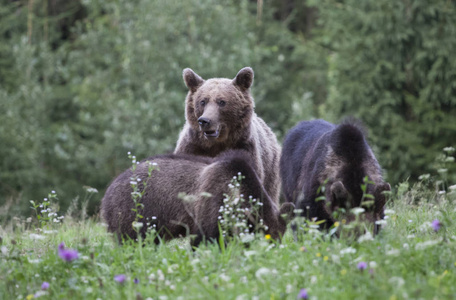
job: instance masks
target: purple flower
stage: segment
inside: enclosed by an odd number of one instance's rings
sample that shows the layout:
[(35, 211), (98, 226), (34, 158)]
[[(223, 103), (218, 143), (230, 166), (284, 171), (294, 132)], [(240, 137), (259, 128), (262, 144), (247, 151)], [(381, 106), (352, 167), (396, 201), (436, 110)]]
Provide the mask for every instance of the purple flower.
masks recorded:
[(47, 290), (49, 288), (50, 284), (47, 282), (43, 282), (41, 286), (42, 291), (43, 290)]
[(359, 262), (357, 266), (358, 269), (362, 271), (367, 268), (367, 263), (365, 262)]
[(65, 243), (63, 242), (59, 244), (58, 247), (59, 250), (63, 250), (65, 247)]
[(59, 257), (68, 262), (69, 262), (78, 258), (79, 256), (79, 252), (78, 254), (77, 250), (71, 249), (65, 249), (65, 244), (62, 242), (58, 247), (58, 253)]
[(118, 283), (122, 283), (126, 280), (126, 276), (124, 274), (120, 274), (115, 276), (114, 275), (114, 280), (118, 282)]
[(442, 225), (442, 224), (438, 219), (434, 219), (436, 220), (433, 220), (431, 226), (432, 224), (432, 227), (435, 232), (439, 231)]
[(135, 278), (134, 281), (135, 284), (139, 284), (139, 279), (137, 278)]
[(298, 294), (297, 299), (308, 299), (308, 294), (306, 289), (301, 289), (299, 293)]

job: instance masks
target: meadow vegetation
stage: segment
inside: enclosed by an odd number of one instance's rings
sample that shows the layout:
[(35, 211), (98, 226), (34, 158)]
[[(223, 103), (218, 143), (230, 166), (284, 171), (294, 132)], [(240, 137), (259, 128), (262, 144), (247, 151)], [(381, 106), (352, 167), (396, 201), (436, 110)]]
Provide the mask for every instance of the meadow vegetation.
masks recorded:
[[(339, 238), (334, 237), (334, 230), (323, 232), (317, 229), (318, 225), (310, 220), (296, 218), (293, 224), (298, 228), (295, 234), (289, 228), (281, 242), (274, 240), (258, 231), (248, 239), (243, 238), (242, 234), (191, 250), (188, 239), (182, 239), (156, 245), (154, 229), (142, 242), (127, 240), (120, 246), (112, 234), (107, 233), (106, 226), (96, 218), (89, 218), (71, 210), (62, 217), (45, 222), (39, 213), (31, 218), (16, 218), (0, 229), (1, 243), (0, 262), (0, 299), (31, 299), (43, 296), (47, 299), (73, 298), (106, 299), (328, 299), (452, 299), (456, 294), (456, 208), (456, 185), (447, 182), (441, 172), (423, 176), (417, 184), (401, 183), (387, 204), (381, 232), (375, 237), (367, 233), (361, 236), (343, 235)], [(58, 195), (53, 191), (37, 205), (43, 210), (54, 206)], [(350, 226), (342, 221), (334, 225), (344, 232)], [(233, 229), (237, 222), (224, 223), (223, 231)], [(92, 189), (87, 191), (86, 198), (97, 192)], [(231, 215), (223, 213), (228, 221)]]

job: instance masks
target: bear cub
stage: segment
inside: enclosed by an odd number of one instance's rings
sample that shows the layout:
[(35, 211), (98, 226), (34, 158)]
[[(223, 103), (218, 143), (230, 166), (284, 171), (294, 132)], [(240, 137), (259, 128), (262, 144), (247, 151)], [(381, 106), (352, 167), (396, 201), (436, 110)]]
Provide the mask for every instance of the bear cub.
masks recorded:
[[(302, 210), (302, 216), (326, 221), (320, 227), (329, 229), (335, 222), (334, 213), (341, 208), (346, 211), (344, 217), (347, 222), (354, 220), (355, 216), (350, 213), (350, 209), (356, 207), (363, 207), (365, 211), (361, 218), (373, 223), (378, 220), (383, 219), (386, 199), (383, 192), (392, 190), (390, 185), (383, 180), (379, 164), (366, 140), (361, 126), (352, 121), (344, 122), (338, 126), (322, 120), (300, 122), (290, 130), (284, 141), (280, 165), (280, 171), (284, 194), (287, 201), (295, 203), (297, 209)], [(361, 187), (366, 176), (371, 183), (367, 184), (366, 193), (374, 196), (374, 203), (362, 202), (363, 192)], [(325, 186), (325, 201), (318, 201), (319, 194), (317, 192), (321, 186)], [(378, 232), (380, 226), (374, 226), (374, 234)]]
[[(164, 240), (190, 235), (197, 235), (192, 241), (192, 246), (197, 246), (203, 241), (217, 240), (219, 236), (218, 218), (221, 214), (219, 210), (224, 203), (225, 194), (230, 195), (229, 183), (240, 171), (245, 177), (240, 186), (240, 194), (262, 200), (263, 206), (258, 216), (249, 215), (249, 220), (253, 222), (261, 217), (267, 228), (267, 232), (275, 239), (281, 238), (286, 229), (286, 220), (291, 217), (294, 205), (285, 203), (280, 211), (278, 205), (269, 197), (255, 171), (250, 165), (248, 154), (242, 151), (228, 151), (214, 158), (186, 155), (164, 155), (151, 157), (139, 163), (134, 172), (130, 168), (118, 176), (108, 188), (101, 204), (101, 214), (108, 226), (108, 231), (115, 233), (120, 242), (126, 237), (137, 239), (137, 233), (132, 226), (136, 215), (132, 210), (135, 206), (131, 195), (133, 191), (131, 184), (132, 178), (140, 178), (138, 185), (144, 193), (140, 201), (143, 206), (138, 212), (145, 218), (138, 220), (143, 224), (139, 232), (144, 238), (148, 226), (154, 226), (160, 237)], [(178, 197), (181, 192), (195, 196), (195, 201), (186, 202)], [(152, 171), (150, 179), (148, 175), (150, 162), (157, 164), (159, 169)], [(146, 183), (145, 191), (142, 183)]]

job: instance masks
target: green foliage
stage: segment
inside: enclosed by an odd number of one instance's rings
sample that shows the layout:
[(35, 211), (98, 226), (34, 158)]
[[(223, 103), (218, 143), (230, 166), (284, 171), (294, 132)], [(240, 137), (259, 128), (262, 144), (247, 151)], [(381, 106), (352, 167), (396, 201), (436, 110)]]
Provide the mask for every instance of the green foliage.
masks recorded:
[[(83, 185), (89, 185), (103, 191), (111, 179), (129, 165), (123, 160), (125, 153), (132, 150), (141, 158), (172, 151), (184, 121), (184, 102), (186, 91), (181, 75), (184, 68), (190, 67), (204, 77), (234, 77), (243, 66), (253, 66), (257, 78), (253, 90), (259, 112), (281, 136), (298, 119), (310, 116), (309, 111), (299, 112), (295, 106), (304, 97), (311, 98), (303, 83), (304, 63), (313, 59), (307, 58), (301, 44), (285, 26), (273, 19), (273, 11), (265, 7), (262, 22), (258, 23), (251, 10), (255, 8), (249, 1), (235, 1), (222, 4), (215, 0), (193, 1), (91, 1), (83, 2), (85, 13), (75, 22), (71, 23), (69, 37), (58, 39), (62, 20), (74, 20), (78, 5), (56, 4), (61, 15), (53, 19), (51, 13), (45, 14), (42, 8), (48, 1), (35, 0), (32, 12), (25, 3), (10, 5), (0, 11), (3, 33), (0, 51), (6, 51), (8, 60), (1, 57), (2, 72), (9, 73), (0, 87), (0, 116), (2, 123), (0, 138), (4, 143), (0, 153), (0, 205), (12, 203), (9, 214), (14, 215), (26, 211), (29, 200), (46, 194), (50, 188), (58, 192), (62, 209), (66, 209), (75, 195), (79, 194)], [(98, 200), (89, 203), (89, 210), (96, 213)]]
[(445, 0), (435, 1), (405, 1), (400, 2), (383, 0), (355, 1), (328, 1), (314, 1), (320, 13), (321, 30), (324, 34), (320, 41), (333, 51), (329, 64), (329, 93), (328, 100), (322, 107), (326, 117), (335, 121), (346, 115), (353, 115), (364, 121), (367, 126), (383, 167), (387, 170), (387, 178), (395, 183), (411, 175), (413, 180), (432, 168), (435, 156), (446, 146), (453, 146), (456, 135), (456, 63), (453, 58), (456, 47), (456, 7), (454, 2)]

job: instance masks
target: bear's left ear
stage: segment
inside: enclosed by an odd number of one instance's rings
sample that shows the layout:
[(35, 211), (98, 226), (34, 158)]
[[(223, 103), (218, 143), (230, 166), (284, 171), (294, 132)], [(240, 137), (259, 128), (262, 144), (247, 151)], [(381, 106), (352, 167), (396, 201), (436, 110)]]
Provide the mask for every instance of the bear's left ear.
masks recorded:
[(204, 80), (190, 68), (187, 68), (183, 70), (183, 78), (186, 85), (190, 91), (195, 92), (204, 82)]
[(241, 69), (233, 80), (233, 84), (237, 86), (243, 91), (248, 90), (251, 86), (253, 82), (254, 74), (253, 69), (249, 67), (244, 67), (246, 68)]

